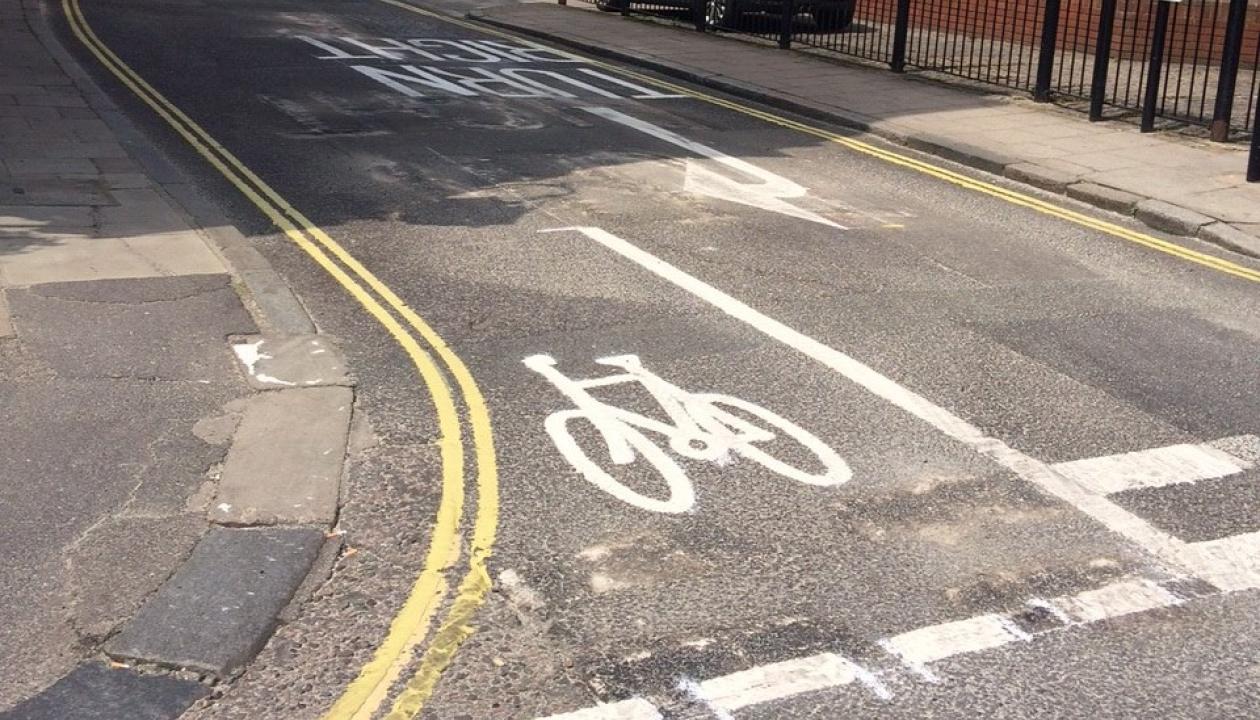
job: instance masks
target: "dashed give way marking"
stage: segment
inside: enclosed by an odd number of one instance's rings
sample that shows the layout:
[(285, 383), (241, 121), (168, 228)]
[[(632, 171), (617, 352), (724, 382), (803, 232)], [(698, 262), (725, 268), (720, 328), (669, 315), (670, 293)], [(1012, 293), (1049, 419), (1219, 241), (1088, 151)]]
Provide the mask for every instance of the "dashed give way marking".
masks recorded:
[[(894, 698), (885, 682), (905, 668), (911, 671), (913, 678), (932, 683), (942, 682), (929, 665), (950, 658), (993, 650), (1012, 644), (1032, 642), (1045, 635), (1155, 609), (1176, 606), (1210, 593), (1195, 593), (1192, 586), (1176, 581), (1162, 583), (1143, 578), (1129, 578), (1086, 592), (1051, 599), (1029, 598), (1023, 610), (1006, 614), (992, 613), (919, 628), (877, 641), (895, 664), (872, 669), (835, 653), (826, 652), (765, 665), (701, 681), (683, 677), (678, 687), (718, 718), (730, 718), (733, 711), (802, 694), (857, 684), (880, 701)], [(634, 698), (549, 716), (540, 720), (661, 720), (667, 699)]]

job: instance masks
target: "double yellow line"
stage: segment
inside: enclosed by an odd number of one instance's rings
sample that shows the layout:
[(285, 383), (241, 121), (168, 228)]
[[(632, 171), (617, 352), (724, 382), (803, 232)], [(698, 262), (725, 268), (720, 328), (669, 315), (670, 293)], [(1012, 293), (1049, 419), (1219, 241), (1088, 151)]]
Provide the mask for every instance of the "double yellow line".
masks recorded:
[(304, 216), (197, 124), (138, 75), (97, 37), (83, 15), (78, 0), (62, 0), (63, 10), (73, 34), (124, 85), (151, 108), (286, 235), (328, 273), (385, 328), (413, 362), (430, 395), (438, 419), (442, 480), (441, 498), (423, 568), (378, 650), (326, 716), (327, 720), (365, 719), (375, 714), (404, 670), (412, 663), (412, 653), (426, 637), (448, 591), (446, 573), (462, 555), (460, 526), (465, 501), (465, 440), (460, 412), (438, 360), (454, 381), (466, 409), (476, 471), (476, 504), (467, 570), (440, 626), (388, 715), (393, 720), (415, 717), (432, 692), (440, 675), (472, 628), (469, 623), (492, 585), (485, 564), (495, 542), (498, 514), (498, 480), (490, 417), (483, 397), (468, 369), (439, 335), (386, 285), (326, 233)]

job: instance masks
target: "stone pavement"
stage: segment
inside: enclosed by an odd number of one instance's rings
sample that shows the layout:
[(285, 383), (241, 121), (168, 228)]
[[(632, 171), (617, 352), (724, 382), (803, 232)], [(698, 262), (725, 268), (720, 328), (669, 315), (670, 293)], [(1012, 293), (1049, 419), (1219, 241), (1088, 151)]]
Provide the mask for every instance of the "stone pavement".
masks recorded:
[(1245, 183), (1246, 147), (1218, 144), (1168, 133), (1142, 134), (1125, 122), (1091, 123), (1081, 114), (1021, 97), (977, 90), (799, 52), (779, 50), (741, 36), (706, 33), (647, 20), (594, 11), (593, 6), (576, 0), (567, 8), (547, 2), (500, 6), (473, 12), (474, 19), (598, 54), (640, 64), (665, 73), (807, 114), (829, 118), (919, 149), (1122, 213), (1133, 214), (1156, 229), (1201, 238), (1260, 257), (1260, 183)]
[(194, 186), (144, 139), (51, 36), (39, 0), (0, 0), (0, 404), (5, 414), (0, 453), (0, 593), (14, 602), (0, 603), (0, 719), (173, 718), (248, 661), (266, 640), (319, 556), (338, 544), (325, 536), (336, 519), (340, 470), (350, 418), (352, 383), (336, 350), (314, 327), (283, 281), (231, 226), (175, 197), (198, 195)]

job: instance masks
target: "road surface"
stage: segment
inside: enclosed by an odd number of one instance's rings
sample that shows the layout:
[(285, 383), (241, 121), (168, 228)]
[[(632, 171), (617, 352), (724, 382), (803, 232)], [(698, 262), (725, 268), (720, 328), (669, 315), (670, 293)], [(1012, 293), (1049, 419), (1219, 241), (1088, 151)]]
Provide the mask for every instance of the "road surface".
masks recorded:
[[(189, 713), (192, 718), (586, 718), (1252, 718), (1258, 705), (1260, 472), (1260, 275), (1254, 262), (1144, 231), (1124, 220), (821, 126), (500, 35), (395, 1), (80, 0), (85, 25), (136, 75), (126, 88), (79, 46), (123, 108), (151, 131), (296, 287), (323, 330), (341, 338), (359, 380), (358, 423), (341, 520), (348, 548), (330, 579), (226, 693)], [(168, 106), (175, 130), (139, 97)]]

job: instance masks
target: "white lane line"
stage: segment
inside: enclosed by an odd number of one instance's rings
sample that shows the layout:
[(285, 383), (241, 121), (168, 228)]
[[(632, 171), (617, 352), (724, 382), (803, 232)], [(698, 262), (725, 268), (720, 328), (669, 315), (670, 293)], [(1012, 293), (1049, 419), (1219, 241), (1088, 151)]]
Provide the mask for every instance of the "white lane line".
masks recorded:
[(887, 689), (868, 671), (842, 656), (830, 652), (769, 664), (704, 681), (698, 684), (701, 696), (709, 703), (730, 713), (742, 708), (804, 693), (847, 685), (856, 681), (864, 683), (879, 698), (886, 699), (891, 696)]
[(795, 330), (617, 236), (597, 227), (567, 227), (542, 232), (576, 231), (583, 234), (612, 251), (714, 306), (722, 312), (830, 368), (882, 399), (916, 417), (1036, 486), (1045, 493), (1073, 506), (1114, 532), (1126, 538), (1179, 572), (1196, 575), (1215, 583), (1215, 578), (1230, 576), (1235, 582), (1224, 589), (1235, 590), (1260, 586), (1260, 573), (1244, 570), (1235, 565), (1221, 565), (1218, 556), (1187, 552), (1187, 544), (1109, 500), (1104, 496), (1057, 472), (1045, 463), (1015, 449), (951, 412), (847, 355)]
[(639, 698), (630, 699), (609, 704), (602, 704), (557, 715), (548, 716), (538, 720), (662, 720), (662, 716), (654, 705), (645, 699)]
[(849, 229), (817, 214), (788, 203), (785, 199), (805, 197), (808, 193), (807, 189), (791, 180), (708, 146), (686, 138), (667, 129), (607, 107), (585, 107), (586, 112), (641, 132), (709, 159), (739, 173), (757, 179), (757, 183), (740, 182), (714, 172), (690, 160), (686, 164), (685, 191), (733, 202), (814, 222), (841, 230)]
[(1099, 493), (1108, 494), (1139, 488), (1151, 488), (1223, 477), (1243, 472), (1250, 464), (1208, 445), (1180, 444), (1127, 453), (1084, 459), (1055, 464), (1053, 470)]
[(986, 614), (966, 619), (917, 629), (878, 641), (881, 646), (927, 680), (937, 682), (938, 678), (927, 668), (930, 663), (958, 655), (972, 653), (995, 648), (1012, 642), (1029, 640), (1030, 636), (1016, 627), (1006, 615)]
[(1054, 599), (1051, 603), (1075, 624), (1091, 623), (1155, 609), (1182, 604), (1183, 599), (1156, 583), (1141, 578), (1116, 583), (1097, 589)]

